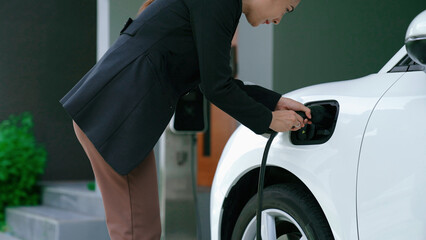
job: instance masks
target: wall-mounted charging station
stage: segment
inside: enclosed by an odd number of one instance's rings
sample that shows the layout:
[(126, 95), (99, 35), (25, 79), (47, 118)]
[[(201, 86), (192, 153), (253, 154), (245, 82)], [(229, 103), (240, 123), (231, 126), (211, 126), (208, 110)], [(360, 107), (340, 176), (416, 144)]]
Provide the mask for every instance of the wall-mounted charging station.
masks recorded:
[(205, 132), (208, 126), (207, 112), (207, 102), (198, 87), (184, 95), (180, 98), (177, 104), (175, 113), (171, 120), (170, 127), (173, 132), (177, 134), (194, 134), (198, 132)]
[(175, 113), (168, 127), (163, 134), (159, 143), (160, 152), (159, 171), (160, 204), (162, 224), (162, 235), (163, 239), (201, 239), (201, 234), (200, 221), (197, 206), (196, 182), (197, 178), (196, 143), (196, 133), (205, 131), (208, 126), (207, 115), (207, 102), (198, 88), (189, 92), (181, 97), (177, 104)]

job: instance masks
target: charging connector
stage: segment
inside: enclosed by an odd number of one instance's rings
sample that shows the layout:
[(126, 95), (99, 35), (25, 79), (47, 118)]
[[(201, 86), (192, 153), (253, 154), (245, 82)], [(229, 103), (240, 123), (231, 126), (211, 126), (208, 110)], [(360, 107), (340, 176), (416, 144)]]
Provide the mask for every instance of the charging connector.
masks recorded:
[[(331, 137), (333, 135), (336, 124), (339, 111), (339, 105), (337, 101), (333, 100), (329, 100), (325, 101), (315, 102), (305, 104), (311, 109), (312, 120), (311, 118), (312, 124), (307, 124), (302, 128), (299, 131), (291, 132), (290, 137), (291, 142), (295, 145), (307, 145), (322, 144), (328, 141)], [(296, 112), (304, 118), (306, 118), (305, 114), (302, 112)]]
[[(334, 101), (333, 104), (328, 103), (325, 105), (324, 103), (320, 104), (315, 104), (308, 106), (310, 109), (312, 118), (308, 119), (313, 123), (311, 124), (306, 124), (306, 126), (298, 131), (292, 132), (292, 141), (293, 139), (293, 134), (295, 134), (296, 138), (300, 141), (310, 140), (315, 139), (316, 135), (322, 134), (326, 136), (326, 140), (330, 138), (337, 120), (338, 106), (337, 102)], [(258, 205), (256, 213), (256, 227), (257, 235), (256, 239), (261, 240), (261, 229), (263, 194), (264, 181), (266, 168), (266, 164), (269, 151), (273, 140), (278, 133), (273, 131), (270, 136), (265, 147), (259, 172), (258, 189)], [(307, 118), (304, 112), (298, 111), (297, 112), (303, 119)], [(317, 139), (316, 143), (322, 142), (325, 138), (321, 138), (319, 142)], [(327, 126), (326, 129), (322, 129), (323, 126)], [(316, 129), (316, 125), (321, 126)], [(330, 108), (330, 106), (334, 107), (336, 108)], [(309, 131), (307, 130), (309, 127)]]

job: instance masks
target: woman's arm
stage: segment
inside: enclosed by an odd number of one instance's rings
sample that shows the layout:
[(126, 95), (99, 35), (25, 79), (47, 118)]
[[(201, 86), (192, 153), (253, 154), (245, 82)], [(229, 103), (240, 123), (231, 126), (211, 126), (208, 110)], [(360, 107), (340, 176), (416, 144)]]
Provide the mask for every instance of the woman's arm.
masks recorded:
[(239, 0), (189, 0), (190, 19), (198, 54), (201, 80), (200, 88), (208, 100), (240, 122), (258, 134), (265, 133), (269, 128), (272, 118), (272, 114), (271, 110), (248, 95), (245, 91), (241, 89), (233, 78), (231, 68), (229, 64), (230, 58), (231, 41), (241, 13), (239, 4)]
[(277, 105), (281, 97), (281, 94), (263, 87), (256, 85), (247, 85), (242, 81), (238, 79), (235, 79), (237, 85), (243, 90), (251, 97), (257, 101), (258, 102), (262, 104), (272, 111), (277, 110)]
[(241, 11), (240, 0), (184, 0), (189, 2), (188, 6), (190, 13), (190, 20), (198, 55), (201, 79), (200, 88), (208, 100), (256, 133), (261, 134), (266, 132), (270, 129), (279, 132), (292, 130), (293, 131), (297, 130), (304, 126), (308, 121), (301, 118), (295, 111), (297, 109), (303, 109), (310, 116), (309, 110), (300, 103), (284, 109), (280, 109), (280, 104), (281, 99), (278, 93), (273, 93), (269, 90), (267, 99), (260, 95), (267, 92), (259, 86), (253, 87), (243, 86), (241, 82), (232, 78), (232, 71), (230, 65), (230, 51), (232, 38), (241, 15)]

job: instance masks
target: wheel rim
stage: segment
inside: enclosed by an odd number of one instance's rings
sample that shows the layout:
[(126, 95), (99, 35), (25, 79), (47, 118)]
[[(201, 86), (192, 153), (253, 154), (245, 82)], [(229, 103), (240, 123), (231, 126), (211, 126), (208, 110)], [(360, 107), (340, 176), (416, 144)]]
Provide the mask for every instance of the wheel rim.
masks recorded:
[[(308, 240), (300, 225), (290, 215), (283, 211), (278, 209), (267, 209), (262, 211), (262, 221), (261, 232), (262, 240)], [(242, 240), (252, 240), (256, 239), (256, 215), (248, 224), (243, 235)]]

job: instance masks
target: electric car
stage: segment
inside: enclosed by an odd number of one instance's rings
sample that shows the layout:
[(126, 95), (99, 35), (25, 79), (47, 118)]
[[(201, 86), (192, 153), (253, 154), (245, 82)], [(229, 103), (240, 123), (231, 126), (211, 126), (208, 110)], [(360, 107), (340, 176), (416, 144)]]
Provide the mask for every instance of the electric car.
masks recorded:
[[(315, 85), (294, 91), (283, 96), (300, 101), (310, 107), (320, 107), (324, 116), (316, 122), (296, 132), (279, 133), (272, 142), (267, 161), (263, 197), (261, 229), (262, 239), (337, 239), (341, 240), (388, 239), (426, 239), (426, 127), (423, 123), (426, 116), (426, 10), (413, 20), (408, 29), (405, 44), (384, 66), (379, 72), (359, 79)], [(258, 135), (241, 125), (227, 142), (216, 171), (211, 191), (210, 219), (212, 240), (243, 239), (256, 239), (257, 189), (260, 163), (269, 134)]]

